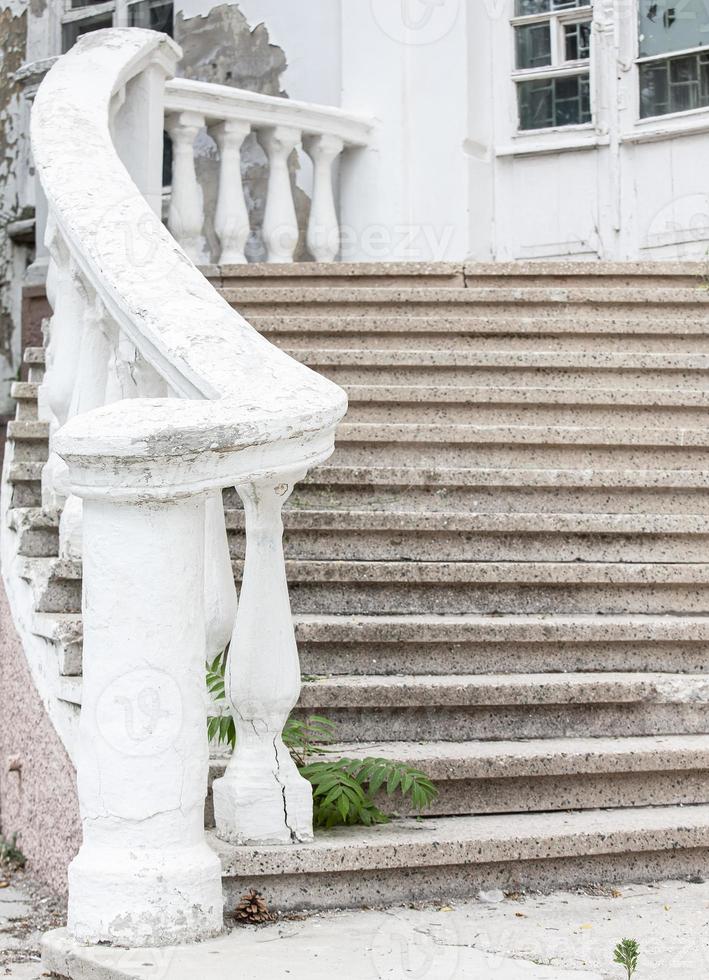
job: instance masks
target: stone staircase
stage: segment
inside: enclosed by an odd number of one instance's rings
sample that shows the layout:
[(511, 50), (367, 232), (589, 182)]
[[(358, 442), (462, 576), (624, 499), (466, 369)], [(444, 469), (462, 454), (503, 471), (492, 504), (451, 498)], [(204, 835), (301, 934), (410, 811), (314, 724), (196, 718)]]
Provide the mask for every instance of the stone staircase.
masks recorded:
[[(288, 353), (345, 387), (351, 403), (334, 458), (309, 474), (292, 496), (285, 517), (287, 568), (304, 680), (299, 712), (325, 714), (335, 722), (346, 753), (387, 755), (413, 762), (435, 778), (441, 795), (424, 821), (403, 818), (383, 828), (338, 830), (293, 847), (233, 847), (211, 838), (223, 860), (228, 899), (255, 884), (280, 908), (362, 904), (470, 894), (480, 887), (530, 887), (704, 873), (709, 856), (709, 304), (698, 265), (534, 264), (506, 266), (239, 266), (205, 270), (212, 283), (253, 326)], [(33, 590), (34, 632), (45, 640), (61, 699), (77, 711), (81, 698), (81, 566), (58, 556), (58, 514), (41, 509), (40, 475), (47, 453), (47, 426), (37, 420), (37, 388), (42, 376), (43, 349), (26, 350), (29, 380), (14, 385), (18, 416), (8, 427), (12, 500), (9, 520), (17, 538), (18, 572)], [(224, 494), (235, 578), (240, 579), (244, 547), (243, 514), (234, 491)], [(212, 776), (224, 767), (215, 757)]]

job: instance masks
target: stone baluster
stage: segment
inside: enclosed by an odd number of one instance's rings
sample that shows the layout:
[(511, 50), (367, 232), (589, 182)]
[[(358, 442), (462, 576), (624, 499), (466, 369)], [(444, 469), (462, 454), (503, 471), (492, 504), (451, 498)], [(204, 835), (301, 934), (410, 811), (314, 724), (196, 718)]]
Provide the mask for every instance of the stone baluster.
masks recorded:
[(342, 152), (344, 144), (341, 139), (328, 135), (311, 135), (304, 138), (303, 144), (313, 163), (313, 193), (307, 233), (307, 245), (314, 259), (320, 262), (331, 262), (335, 260), (340, 246), (340, 234), (333, 187), (333, 163)]
[(49, 328), (49, 342), (47, 350), (47, 364), (41, 400), (50, 424), (50, 453), (42, 473), (42, 502), (44, 507), (59, 509), (65, 502), (69, 492), (66, 483), (66, 467), (53, 450), (53, 434), (68, 419), (77, 378), (83, 328), (83, 319), (87, 299), (77, 270), (52, 223), (49, 235), (50, 265), (48, 276), (48, 295), (53, 311)]
[(282, 126), (264, 128), (258, 132), (258, 139), (268, 157), (269, 167), (269, 175), (267, 197), (263, 223), (263, 238), (267, 248), (267, 261), (273, 263), (292, 263), (298, 241), (299, 233), (288, 162), (291, 154), (300, 141), (300, 131), (294, 128)]
[(240, 264), (246, 263), (245, 247), (250, 231), (249, 217), (244, 194), (241, 171), (241, 147), (251, 128), (248, 123), (234, 120), (227, 120), (210, 128), (210, 132), (218, 146), (220, 153), (219, 183), (214, 226), (221, 245), (219, 265)]
[(202, 239), (203, 213), (202, 193), (197, 180), (194, 158), (194, 144), (197, 134), (205, 125), (204, 117), (197, 113), (185, 111), (169, 115), (166, 119), (166, 128), (172, 141), (173, 149), (173, 164), (172, 187), (168, 217), (168, 228), (192, 261), (198, 264), (204, 259)]
[[(76, 377), (68, 418), (72, 418), (105, 404), (108, 360), (111, 342), (109, 336), (109, 319), (104, 307), (97, 298), (86, 300), (82, 317), (83, 325)], [(70, 494), (65, 501), (60, 520), (59, 531), (59, 555), (65, 558), (80, 559), (82, 555), (82, 500), (74, 494)], [(87, 296), (91, 292), (85, 287)]]
[(218, 654), (223, 652), (231, 640), (237, 611), (237, 597), (226, 528), (223, 501), (221, 491), (214, 491), (207, 495), (205, 510), (205, 579), (204, 584), (207, 658), (211, 661)]
[(303, 472), (294, 472), (236, 487), (245, 505), (246, 553), (236, 621), (227, 668), (227, 697), (233, 713), (237, 736), (236, 748), (223, 777), (214, 783), (214, 802), (218, 837), (236, 843), (284, 844), (312, 839), (312, 792), (309, 783), (301, 777), (280, 735), (300, 693), (300, 671), (289, 600), (282, 543), (282, 507)]
[(117, 494), (110, 485), (74, 490), (84, 496), (83, 698), (76, 761), (84, 843), (69, 869), (69, 930), (80, 943), (146, 946), (186, 943), (214, 936), (222, 930), (221, 866), (217, 855), (205, 842), (203, 816), (208, 767), (204, 666), (205, 621), (202, 603), (193, 601), (202, 592), (204, 577), (205, 494), (175, 498), (159, 488), (153, 500), (148, 478), (143, 486)]

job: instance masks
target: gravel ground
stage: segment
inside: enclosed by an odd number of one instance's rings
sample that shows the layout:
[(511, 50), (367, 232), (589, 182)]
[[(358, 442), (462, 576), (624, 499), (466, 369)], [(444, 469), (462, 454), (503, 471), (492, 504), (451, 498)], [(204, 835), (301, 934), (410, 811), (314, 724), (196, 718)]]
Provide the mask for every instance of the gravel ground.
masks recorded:
[(0, 867), (0, 978), (10, 977), (19, 980), (34, 980), (42, 975), (40, 963), (40, 940), (44, 932), (64, 925), (66, 920), (66, 903), (36, 881), (31, 875), (21, 870), (11, 870)]

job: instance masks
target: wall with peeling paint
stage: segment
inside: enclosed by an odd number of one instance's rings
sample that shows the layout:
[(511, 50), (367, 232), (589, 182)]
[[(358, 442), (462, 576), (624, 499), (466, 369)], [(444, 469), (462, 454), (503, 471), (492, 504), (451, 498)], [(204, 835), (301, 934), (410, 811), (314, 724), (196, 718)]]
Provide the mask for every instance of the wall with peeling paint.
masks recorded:
[(27, 247), (15, 244), (9, 237), (9, 224), (28, 215), (27, 185), (29, 169), (27, 123), (28, 117), (21, 84), (15, 79), (15, 74), (24, 62), (27, 31), (27, 4), (22, 0), (12, 0), (0, 6), (0, 416), (11, 412), (12, 405), (9, 395), (10, 385), (17, 375), (20, 363), (21, 283), (30, 255)]
[[(184, 51), (179, 71), (184, 77), (246, 89), (269, 95), (288, 97), (281, 85), (281, 76), (287, 65), (286, 53), (271, 41), (266, 26), (262, 23), (252, 27), (236, 5), (220, 4), (202, 14), (187, 16), (182, 9), (176, 9), (175, 38)], [(252, 132), (247, 138), (242, 149), (242, 171), (245, 193), (252, 229), (246, 248), (247, 258), (251, 261), (265, 260), (265, 248), (258, 233), (263, 221), (268, 175), (266, 155)], [(205, 131), (198, 136), (195, 147), (197, 176), (203, 193), (205, 220), (203, 232), (205, 244), (203, 257), (205, 261), (217, 261), (219, 246), (213, 227), (218, 181), (218, 152), (212, 137)], [(297, 183), (297, 174), (300, 164), (298, 156), (294, 153), (290, 163), (301, 236), (295, 258), (300, 261), (308, 258), (304, 238), (310, 203), (309, 197)]]

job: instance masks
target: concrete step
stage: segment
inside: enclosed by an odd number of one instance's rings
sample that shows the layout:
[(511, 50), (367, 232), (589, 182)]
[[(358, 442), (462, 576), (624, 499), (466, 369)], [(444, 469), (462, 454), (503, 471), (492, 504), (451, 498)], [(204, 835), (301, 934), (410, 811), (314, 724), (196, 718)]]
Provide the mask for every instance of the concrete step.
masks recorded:
[(334, 286), (340, 284), (353, 288), (372, 285), (503, 286), (527, 287), (544, 286), (644, 287), (661, 285), (665, 288), (691, 288), (704, 286), (707, 266), (699, 261), (628, 262), (516, 261), (486, 263), (474, 261), (463, 263), (425, 262), (385, 262), (321, 263), (305, 262), (285, 264), (256, 263), (207, 267), (203, 272), (216, 285), (234, 285), (246, 288), (250, 285)]
[(439, 615), (427, 613), (415, 615), (298, 615), (294, 617), (303, 675), (380, 675), (520, 673), (616, 671), (709, 673), (709, 616), (598, 615)]
[(7, 479), (12, 489), (10, 503), (10, 508), (41, 507), (41, 475), (44, 463), (38, 460), (30, 461), (12, 461), (8, 467)]
[(12, 508), (8, 513), (8, 525), (18, 535), (17, 550), (18, 554), (28, 557), (55, 557), (58, 553), (59, 539), (58, 541), (59, 513), (55, 511), (48, 511), (40, 507)]
[[(57, 658), (59, 675), (69, 678), (76, 678), (79, 685), (82, 671), (82, 657), (83, 625), (81, 616), (53, 613), (36, 613), (33, 618), (32, 629), (35, 634), (43, 637), (50, 642)], [(80, 696), (68, 698), (80, 704)], [(79, 693), (79, 687), (73, 687), (74, 695)], [(68, 694), (66, 687), (63, 693)]]
[(392, 314), (430, 315), (485, 314), (553, 317), (559, 315), (569, 317), (579, 313), (590, 318), (599, 318), (637, 316), (641, 309), (651, 319), (660, 316), (677, 321), (689, 313), (694, 319), (709, 302), (709, 296), (700, 283), (691, 287), (640, 286), (609, 286), (597, 283), (593, 285), (548, 286), (543, 284), (521, 287), (504, 285), (461, 287), (413, 286), (334, 286), (326, 288), (297, 285), (288, 286), (260, 285), (247, 288), (226, 286), (220, 290), (225, 299), (248, 318), (254, 314), (308, 314), (324, 316)]
[[(627, 613), (650, 614), (673, 614), (704, 613), (709, 607), (709, 565), (701, 563), (530, 562), (518, 561), (484, 562), (328, 561), (290, 560), (286, 564), (294, 613), (407, 614), (430, 612), (441, 614), (538, 614)], [(241, 573), (239, 562), (234, 563), (237, 581)]]
[[(380, 614), (526, 614), (683, 615), (704, 613), (709, 607), (709, 563), (661, 563), (513, 561), (451, 562), (299, 560), (287, 560), (286, 565), (293, 613), (373, 615)], [(81, 607), (81, 563), (64, 559), (22, 558), (18, 572), (33, 586), (37, 612), (77, 613)], [(238, 586), (241, 577), (242, 562), (232, 562)]]
[[(442, 465), (437, 459), (427, 466), (415, 466), (410, 459), (398, 464), (379, 459), (364, 465), (347, 463), (346, 456), (338, 451), (329, 463), (312, 470), (296, 488), (289, 505), (296, 509), (448, 511), (495, 513), (535, 512), (540, 513), (613, 513), (640, 514), (683, 513), (700, 514), (709, 512), (709, 470), (687, 469), (686, 464), (673, 468), (649, 467), (652, 460), (645, 458), (634, 468), (589, 467), (589, 458), (580, 466), (520, 469), (522, 453), (518, 449), (516, 460), (508, 467), (482, 467), (476, 459), (471, 465)], [(225, 491), (226, 507), (240, 506), (235, 491)]]
[[(294, 624), (303, 676), (326, 675), (404, 675), (623, 671), (709, 674), (709, 616), (563, 616), (389, 615), (355, 616), (295, 614)], [(39, 634), (51, 639), (67, 637), (73, 646), (68, 655), (78, 667), (65, 672), (80, 674), (82, 626), (81, 615), (52, 613), (36, 615)]]
[(343, 675), (305, 680), (296, 713), (301, 718), (313, 713), (326, 716), (336, 724), (339, 737), (346, 741), (448, 741), (607, 737), (644, 736), (709, 733), (709, 679), (703, 674), (607, 673), (369, 676)]
[[(487, 514), (481, 513), (374, 510), (355, 511), (290, 509), (284, 513), (286, 557), (292, 559), (329, 560), (484, 561), (609, 561), (618, 562), (669, 561), (702, 562), (709, 552), (709, 515), (691, 515)], [(245, 557), (244, 515), (242, 510), (226, 510), (232, 557)]]
[(554, 316), (530, 316), (522, 309), (515, 316), (479, 315), (474, 311), (461, 315), (431, 314), (427, 316), (409, 314), (343, 314), (333, 319), (294, 312), (250, 315), (249, 323), (275, 343), (285, 346), (405, 348), (456, 349), (514, 349), (652, 351), (707, 351), (709, 332), (705, 318), (701, 315), (674, 320), (658, 313), (655, 317), (628, 315), (622, 318), (614, 315), (601, 319), (581, 314), (572, 317), (560, 311)]
[[(354, 758), (379, 757), (408, 763), (427, 774), (434, 782), (440, 795), (426, 811), (426, 816), (526, 812), (591, 809), (603, 806), (625, 807), (709, 803), (709, 735), (655, 737), (538, 739), (529, 741), (409, 742), (348, 743), (329, 746), (329, 758)], [(385, 813), (398, 816), (416, 816), (410, 805), (396, 797), (388, 798), (383, 792), (376, 802)], [(210, 783), (206, 813), (206, 827), (214, 827), (211, 794), (211, 782), (223, 774), (226, 760), (213, 759), (210, 764)]]
[[(633, 429), (610, 429), (602, 427), (560, 426), (511, 426), (419, 425), (403, 423), (343, 423), (338, 431), (337, 451), (330, 465), (369, 471), (386, 467), (409, 468), (424, 472), (481, 469), (503, 471), (547, 470), (636, 471), (648, 468), (655, 470), (692, 470), (709, 471), (709, 447), (704, 445), (709, 439), (709, 430)], [(527, 486), (523, 478), (516, 488)]]
[(341, 828), (317, 836), (314, 843), (288, 846), (231, 846), (210, 835), (210, 842), (222, 859), (226, 906), (232, 908), (248, 888), (257, 887), (272, 907), (280, 910), (407, 903), (414, 894), (435, 901), (451, 901), (494, 888), (510, 890), (572, 888), (597, 882), (648, 881), (694, 874), (709, 861), (709, 805), (583, 811), (567, 813), (519, 814), (403, 820), (373, 828)]
[(448, 351), (412, 349), (370, 350), (290, 347), (285, 349), (291, 356), (341, 385), (416, 386), (508, 387), (531, 388), (549, 387), (577, 390), (622, 388), (707, 390), (709, 386), (709, 361), (705, 354), (680, 354), (670, 355), (631, 353), (545, 352), (515, 351)]
[(18, 381), (11, 384), (11, 396), (16, 402), (16, 420), (24, 422), (31, 422), (37, 419), (37, 390), (39, 386), (36, 382)]

